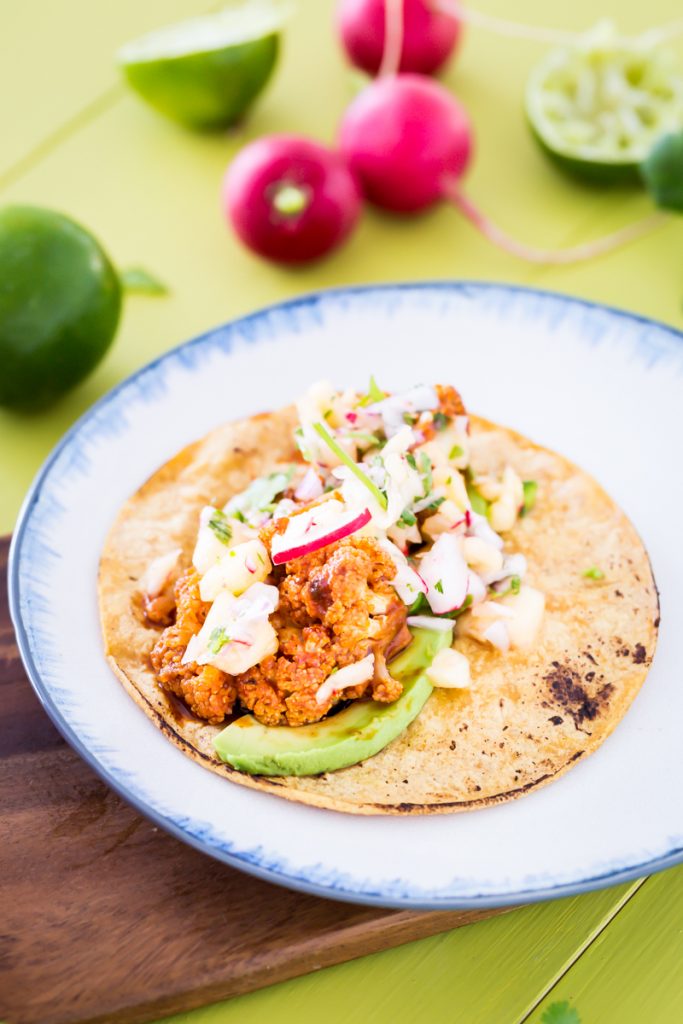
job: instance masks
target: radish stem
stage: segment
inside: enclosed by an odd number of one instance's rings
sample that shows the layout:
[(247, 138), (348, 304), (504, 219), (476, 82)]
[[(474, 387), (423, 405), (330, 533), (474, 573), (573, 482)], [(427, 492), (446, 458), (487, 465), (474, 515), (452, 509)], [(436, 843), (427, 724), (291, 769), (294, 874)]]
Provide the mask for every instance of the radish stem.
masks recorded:
[(311, 198), (310, 189), (303, 188), (299, 186), (286, 183), (277, 186), (273, 193), (272, 202), (273, 207), (282, 215), (286, 217), (299, 215), (308, 207)]
[[(575, 32), (515, 22), (479, 11), (461, 4), (460, 0), (432, 0), (432, 6), (434, 10), (452, 17), (458, 21), (505, 36), (527, 39), (541, 43), (555, 45), (571, 44), (584, 37), (585, 33)], [(646, 30), (636, 37), (655, 45), (673, 38), (683, 33), (683, 19), (677, 19), (659, 27)]]
[(670, 218), (667, 214), (656, 212), (642, 219), (604, 237), (590, 242), (567, 248), (552, 250), (531, 247), (509, 236), (481, 212), (470, 199), (461, 192), (456, 182), (445, 184), (444, 194), (483, 235), (499, 248), (519, 258), (532, 263), (550, 265), (563, 265), (587, 260), (614, 250), (640, 238), (666, 223)]
[(398, 73), (400, 65), (403, 46), (404, 22), (404, 0), (385, 0), (385, 37), (381, 63), (378, 72), (380, 78), (392, 76)]

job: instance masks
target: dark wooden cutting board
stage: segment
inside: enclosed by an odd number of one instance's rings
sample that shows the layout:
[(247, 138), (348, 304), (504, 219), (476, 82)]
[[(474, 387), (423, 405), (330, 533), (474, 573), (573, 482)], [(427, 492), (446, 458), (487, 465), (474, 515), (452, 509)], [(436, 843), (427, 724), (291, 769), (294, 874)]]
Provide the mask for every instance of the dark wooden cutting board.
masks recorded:
[(87, 1021), (141, 1022), (189, 1009), (418, 938), (480, 920), (494, 912), (432, 912), (390, 911), (332, 902), (282, 889), (238, 872), (190, 848), (155, 827), (115, 795), (65, 743), (40, 706), (22, 669), (8, 613), (5, 583), (8, 539), (0, 541), (0, 1020), (14, 1024), (62, 1024)]

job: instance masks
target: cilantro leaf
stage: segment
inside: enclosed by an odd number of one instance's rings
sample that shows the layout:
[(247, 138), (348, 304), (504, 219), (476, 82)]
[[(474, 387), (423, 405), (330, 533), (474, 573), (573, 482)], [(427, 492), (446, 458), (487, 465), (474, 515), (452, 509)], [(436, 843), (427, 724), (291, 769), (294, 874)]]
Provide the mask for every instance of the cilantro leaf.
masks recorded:
[(218, 654), (225, 645), (231, 641), (231, 637), (226, 632), (223, 627), (216, 627), (211, 633), (207, 645), (208, 650), (213, 654)]
[(437, 431), (442, 431), (448, 426), (449, 422), (449, 417), (442, 412), (438, 411), (433, 414), (433, 422), (434, 426)]
[(660, 208), (683, 214), (683, 132), (666, 135), (657, 142), (639, 168), (646, 187), (656, 205)]
[(578, 1012), (575, 1008), (571, 1007), (568, 1001), (564, 1001), (551, 1003), (541, 1016), (541, 1020), (542, 1024), (581, 1024), (581, 1019)]
[(605, 573), (599, 567), (593, 566), (584, 571), (582, 574), (584, 578), (598, 581), (604, 579)]
[(220, 542), (226, 545), (229, 544), (232, 538), (232, 530), (228, 521), (228, 518), (224, 512), (220, 510), (215, 510), (208, 522), (208, 525)]
[(442, 580), (439, 580), (435, 583), (434, 588), (439, 593), (443, 594), (444, 590), (443, 589), (443, 584)]
[(290, 464), (287, 469), (273, 472), (265, 476), (257, 478), (241, 493), (233, 497), (226, 507), (227, 514), (235, 518), (243, 517), (241, 521), (245, 521), (244, 514), (253, 511), (272, 511), (274, 499), (288, 487), (296, 467)]
[(464, 451), (462, 447), (458, 445), (454, 445), (451, 449), (448, 456), (449, 462), (464, 455)]
[(515, 575), (510, 578), (510, 591), (514, 594), (518, 594), (520, 590), (521, 586), (521, 578), (517, 575)]
[(533, 480), (527, 480), (523, 482), (523, 504), (520, 513), (521, 516), (525, 516), (529, 514), (535, 505), (538, 486), (537, 482)]
[(169, 290), (167, 286), (148, 271), (140, 267), (131, 267), (119, 272), (119, 277), (123, 288), (126, 293), (144, 294), (150, 296), (162, 296), (168, 294)]

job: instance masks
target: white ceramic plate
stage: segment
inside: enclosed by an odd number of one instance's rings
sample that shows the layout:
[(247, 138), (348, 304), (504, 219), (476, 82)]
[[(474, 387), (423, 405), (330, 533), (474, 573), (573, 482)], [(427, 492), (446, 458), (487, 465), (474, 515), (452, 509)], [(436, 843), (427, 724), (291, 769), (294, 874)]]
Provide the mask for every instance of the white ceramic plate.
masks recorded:
[[(393, 906), (440, 908), (488, 906), (551, 898), (623, 881), (683, 860), (683, 802), (677, 797), (683, 776), (683, 685), (679, 636), (683, 611), (682, 478), (678, 446), (683, 438), (683, 337), (665, 326), (564, 297), (503, 286), (464, 283), (342, 290), (298, 299), (227, 325), (172, 351), (116, 388), (79, 421), (44, 466), (25, 504), (15, 536), (10, 567), (11, 608), (26, 668), (48, 713), (69, 741), (106, 781), (147, 816), (182, 839), (229, 864), (288, 886), (335, 898)], [(546, 788), (502, 806), (452, 816), (361, 818), (312, 809), (239, 787), (201, 768), (173, 747), (128, 697), (103, 660), (95, 592), (98, 558), (105, 534), (122, 503), (167, 457), (220, 422), (288, 403), (315, 380), (326, 376), (341, 386), (362, 386), (372, 371), (391, 390), (420, 381), (453, 382), (473, 410), (519, 430), (576, 461), (596, 476), (631, 517), (648, 547), (661, 593), (662, 625), (658, 650), (649, 678), (623, 722), (598, 751)]]

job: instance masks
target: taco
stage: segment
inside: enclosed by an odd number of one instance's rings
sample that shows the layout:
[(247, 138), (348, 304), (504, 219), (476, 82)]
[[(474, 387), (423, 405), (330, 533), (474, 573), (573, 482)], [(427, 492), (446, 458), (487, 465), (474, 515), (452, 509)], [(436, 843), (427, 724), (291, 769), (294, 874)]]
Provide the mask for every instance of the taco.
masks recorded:
[(622, 718), (646, 676), (655, 648), (659, 618), (657, 592), (645, 548), (628, 519), (594, 480), (564, 458), (503, 427), (467, 414), (459, 395), (451, 386), (417, 386), (401, 394), (384, 394), (373, 380), (367, 393), (339, 392), (326, 383), (315, 385), (295, 407), (224, 425), (182, 451), (157, 471), (123, 507), (107, 539), (100, 564), (99, 602), (107, 658), (131, 697), (184, 753), (233, 782), (315, 806), (357, 813), (428, 813), (474, 809), (517, 797), (550, 782), (597, 748)]

